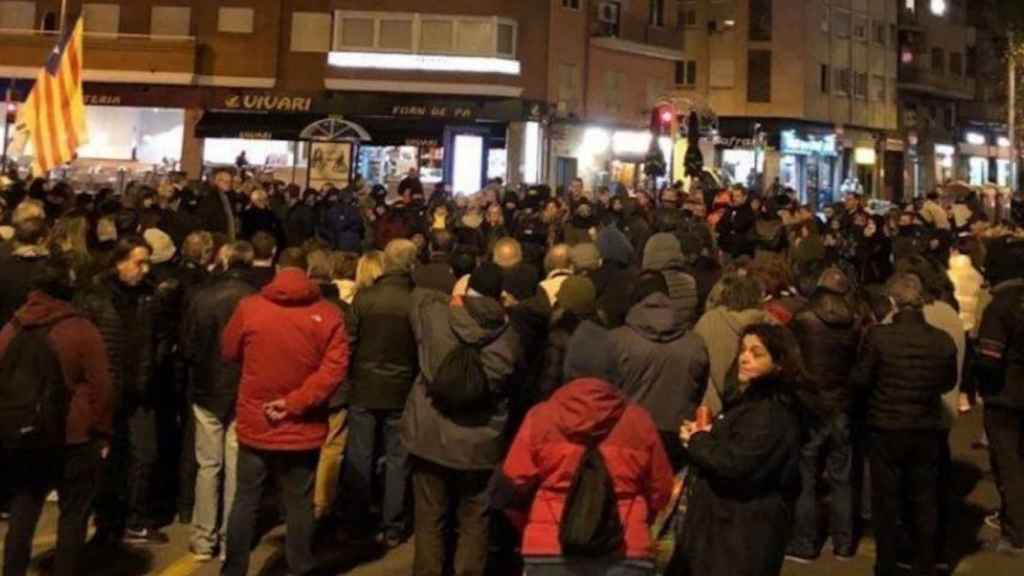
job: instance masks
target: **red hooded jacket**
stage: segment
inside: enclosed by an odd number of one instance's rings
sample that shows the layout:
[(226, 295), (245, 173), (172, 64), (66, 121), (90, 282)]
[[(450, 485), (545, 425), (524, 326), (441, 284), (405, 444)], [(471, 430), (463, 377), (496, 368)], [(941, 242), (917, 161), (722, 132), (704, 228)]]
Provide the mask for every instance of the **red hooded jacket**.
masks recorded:
[[(348, 370), (349, 347), (340, 310), (323, 299), (318, 287), (299, 269), (288, 268), (280, 271), (261, 293), (242, 300), (222, 334), (221, 351), (225, 360), (242, 363), (242, 372), (237, 403), (237, 435), (242, 444), (262, 450), (299, 451), (319, 449), (327, 435), (327, 412), (315, 410), (322, 407), (345, 378)], [(288, 417), (278, 422), (271, 422), (265, 415), (263, 404), (284, 398)]]
[[(37, 291), (29, 294), (26, 302), (15, 314), (16, 320), (24, 327), (51, 325), (49, 332), (50, 343), (60, 362), (66, 384), (70, 392), (68, 417), (66, 428), (66, 443), (70, 445), (81, 444), (98, 437), (107, 438), (112, 435), (112, 422), (114, 398), (109, 360), (102, 337), (93, 323), (78, 315), (78, 311), (69, 303)], [(16, 333), (14, 323), (8, 323), (0, 333), (0, 358), (5, 354)]]
[(653, 555), (649, 526), (657, 512), (668, 503), (673, 485), (673, 473), (653, 421), (645, 410), (629, 402), (617, 389), (598, 379), (579, 379), (559, 388), (549, 400), (538, 405), (529, 412), (512, 445), (503, 466), (503, 474), (518, 488), (537, 486), (523, 536), (522, 553), (526, 556), (560, 556), (559, 523), (570, 487), (584, 450), (583, 442), (592, 437), (603, 437), (599, 447), (612, 478), (625, 535), (626, 557), (645, 560)]

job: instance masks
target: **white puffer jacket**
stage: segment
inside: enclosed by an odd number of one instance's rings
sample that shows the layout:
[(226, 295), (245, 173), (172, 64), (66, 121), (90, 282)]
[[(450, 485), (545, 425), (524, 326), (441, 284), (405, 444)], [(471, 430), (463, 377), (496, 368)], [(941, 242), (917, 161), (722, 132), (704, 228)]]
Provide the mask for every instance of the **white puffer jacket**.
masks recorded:
[(979, 302), (985, 283), (984, 278), (973, 265), (970, 257), (963, 254), (958, 254), (950, 256), (948, 276), (955, 288), (955, 297), (959, 305), (959, 315), (965, 330), (969, 335), (976, 331), (979, 320), (978, 314)]

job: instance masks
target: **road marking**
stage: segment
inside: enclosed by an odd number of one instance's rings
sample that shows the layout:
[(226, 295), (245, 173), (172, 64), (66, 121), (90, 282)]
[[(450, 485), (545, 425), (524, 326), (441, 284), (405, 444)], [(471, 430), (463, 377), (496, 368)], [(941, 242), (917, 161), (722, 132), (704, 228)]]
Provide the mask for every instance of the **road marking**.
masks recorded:
[(159, 576), (189, 576), (199, 567), (199, 563), (189, 555), (180, 559), (159, 573)]

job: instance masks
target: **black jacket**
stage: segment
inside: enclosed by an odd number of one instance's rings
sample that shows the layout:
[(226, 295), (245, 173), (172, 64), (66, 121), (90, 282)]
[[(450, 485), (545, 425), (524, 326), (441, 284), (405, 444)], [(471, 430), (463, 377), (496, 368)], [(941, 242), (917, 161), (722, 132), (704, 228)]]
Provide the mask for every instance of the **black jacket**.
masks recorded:
[(742, 255), (753, 255), (754, 247), (751, 236), (756, 219), (756, 215), (748, 202), (740, 206), (729, 208), (717, 226), (717, 230), (721, 249), (734, 257), (738, 257)]
[(903, 310), (895, 315), (892, 323), (875, 326), (866, 335), (859, 360), (850, 379), (856, 389), (866, 392), (868, 397), (868, 424), (871, 428), (888, 431), (911, 430), (942, 430), (942, 395), (955, 387), (957, 380), (957, 350), (952, 338), (942, 331), (927, 324), (921, 310)]
[(979, 333), (978, 362), (977, 366), (981, 392), (987, 404), (1020, 410), (1024, 408), (1024, 281), (1018, 280), (1002, 283), (994, 288), (992, 301), (984, 312)]
[(682, 545), (689, 573), (707, 576), (770, 576), (780, 574), (792, 521), (791, 509), (799, 489), (800, 422), (793, 400), (778, 391), (778, 383), (768, 380), (753, 382), (745, 393), (734, 398), (716, 420), (710, 432), (694, 434), (686, 451), (694, 478), (684, 528)]
[(810, 410), (823, 419), (837, 413), (847, 413), (851, 406), (850, 375), (856, 360), (860, 338), (859, 322), (853, 308), (842, 296), (827, 292), (819, 292), (813, 296), (809, 306), (795, 316), (790, 326), (800, 344), (805, 364), (811, 378), (811, 386), (804, 388), (801, 398)]
[(220, 233), (227, 234), (230, 238), (237, 235), (239, 224), (234, 219), (231, 206), (231, 199), (215, 188), (210, 187), (200, 200), (196, 211), (196, 215), (200, 229), (213, 233)]
[(429, 263), (416, 266), (412, 276), (415, 287), (440, 291), (446, 294), (451, 294), (457, 281), (452, 270), (449, 256), (445, 254), (437, 254), (432, 256)]
[(232, 269), (215, 278), (195, 293), (184, 317), (181, 333), (181, 350), (188, 369), (188, 379), (193, 401), (201, 407), (211, 412), (224, 422), (232, 420), (240, 377), (240, 368), (239, 364), (224, 361), (220, 352), (220, 336), (240, 301), (257, 292), (246, 280), (244, 270)]
[(285, 231), (287, 239), (287, 246), (291, 247), (300, 246), (314, 235), (316, 222), (316, 213), (313, 207), (306, 204), (302, 202), (288, 208), (284, 223)]
[(46, 256), (20, 256), (8, 254), (0, 258), (0, 324), (5, 325), (12, 319), (14, 314), (25, 302), (32, 285), (35, 276), (44, 264), (47, 258)]
[(163, 314), (164, 299), (179, 289), (171, 284), (158, 287), (146, 282), (134, 287), (124, 286), (111, 272), (96, 276), (92, 284), (76, 295), (76, 307), (100, 329), (109, 357), (113, 383), (121, 413), (129, 413), (140, 405), (151, 405), (159, 398), (155, 389), (157, 367), (164, 364), (165, 356), (174, 347), (171, 333), (158, 325)]
[(373, 410), (402, 410), (418, 372), (417, 346), (410, 321), (412, 281), (408, 274), (390, 273), (380, 277), (374, 285), (357, 292), (352, 308), (352, 361), (350, 375), (352, 386), (350, 399), (351, 405)]
[(251, 240), (254, 235), (259, 232), (264, 232), (271, 235), (275, 239), (277, 246), (282, 247), (287, 245), (287, 238), (282, 224), (276, 213), (269, 209), (259, 209), (254, 206), (243, 211), (240, 217), (241, 223), (241, 232), (239, 236), (240, 239)]

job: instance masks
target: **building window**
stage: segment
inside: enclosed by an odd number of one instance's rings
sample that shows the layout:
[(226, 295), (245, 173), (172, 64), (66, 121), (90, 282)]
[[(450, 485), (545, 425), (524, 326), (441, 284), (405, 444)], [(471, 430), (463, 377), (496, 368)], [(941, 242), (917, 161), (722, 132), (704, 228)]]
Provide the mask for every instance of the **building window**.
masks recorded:
[(872, 39), (874, 43), (883, 46), (887, 45), (887, 28), (885, 22), (874, 21), (872, 24)]
[(254, 9), (241, 7), (220, 7), (218, 14), (218, 31), (224, 33), (251, 34), (254, 30)]
[(695, 86), (697, 81), (697, 61), (681, 61), (676, 63), (675, 68), (675, 84), (681, 86)]
[(964, 73), (963, 68), (963, 53), (951, 52), (949, 58), (950, 74), (955, 77), (962, 77)]
[(665, 4), (664, 0), (650, 0), (649, 4), (650, 8), (649, 13), (649, 25), (656, 27), (664, 27), (664, 12)]
[(331, 47), (332, 23), (331, 13), (305, 12), (294, 12), (292, 16), (291, 37), (291, 52), (300, 52), (323, 53), (329, 52)]
[(903, 0), (904, 9), (911, 13), (916, 13), (916, 0)]
[(965, 64), (965, 76), (972, 78), (976, 77), (977, 57), (977, 51), (975, 46), (969, 46), (967, 48)]
[(748, 54), (747, 102), (761, 102), (766, 103), (771, 101), (771, 85), (772, 73), (771, 66), (773, 53), (769, 50), (750, 50)]
[(825, 64), (819, 64), (819, 89), (822, 94), (829, 94), (831, 91), (831, 74), (829, 65)]
[(517, 50), (517, 23), (502, 18), (383, 12), (353, 12), (338, 10), (334, 16), (333, 51), (354, 51), (487, 57), (514, 58)]
[(835, 35), (840, 38), (849, 38), (851, 31), (851, 13), (844, 10), (833, 9), (833, 30)]
[(191, 12), (191, 8), (186, 6), (153, 6), (151, 13), (151, 34), (165, 36), (190, 36)]
[(884, 102), (886, 101), (886, 77), (878, 75), (873, 75), (871, 78), (871, 98), (873, 101)]
[(695, 4), (691, 3), (679, 4), (678, 29), (693, 28), (697, 27), (697, 9)]
[(119, 28), (120, 6), (115, 4), (91, 4), (83, 4), (82, 13), (84, 20), (84, 28), (86, 32), (106, 34), (118, 34)]
[(35, 26), (36, 3), (33, 1), (6, 1), (0, 2), (0, 29), (15, 30), (32, 30)]
[(749, 39), (752, 41), (767, 42), (772, 40), (773, 15), (772, 12), (773, 4), (772, 0), (750, 0), (750, 6)]
[(623, 91), (625, 84), (625, 73), (618, 71), (606, 71), (605, 76), (605, 96), (606, 108), (609, 113), (618, 114), (622, 112), (623, 108)]
[(854, 97), (857, 98), (867, 100), (867, 74), (858, 72), (854, 76)]
[(580, 0), (561, 0), (561, 4), (563, 8), (566, 8), (574, 10), (580, 10)]
[(858, 15), (853, 17), (853, 37), (860, 41), (867, 41), (868, 35), (868, 22), (867, 18)]
[(944, 74), (945, 70), (945, 57), (943, 49), (938, 47), (934, 47), (931, 52), (931, 63), (932, 71), (939, 74)]
[(849, 68), (841, 68), (836, 71), (836, 93), (840, 95), (848, 95), (850, 92), (851, 81)]
[(953, 130), (955, 123), (955, 108), (952, 106), (948, 106), (943, 110), (944, 116), (944, 125), (947, 130)]

